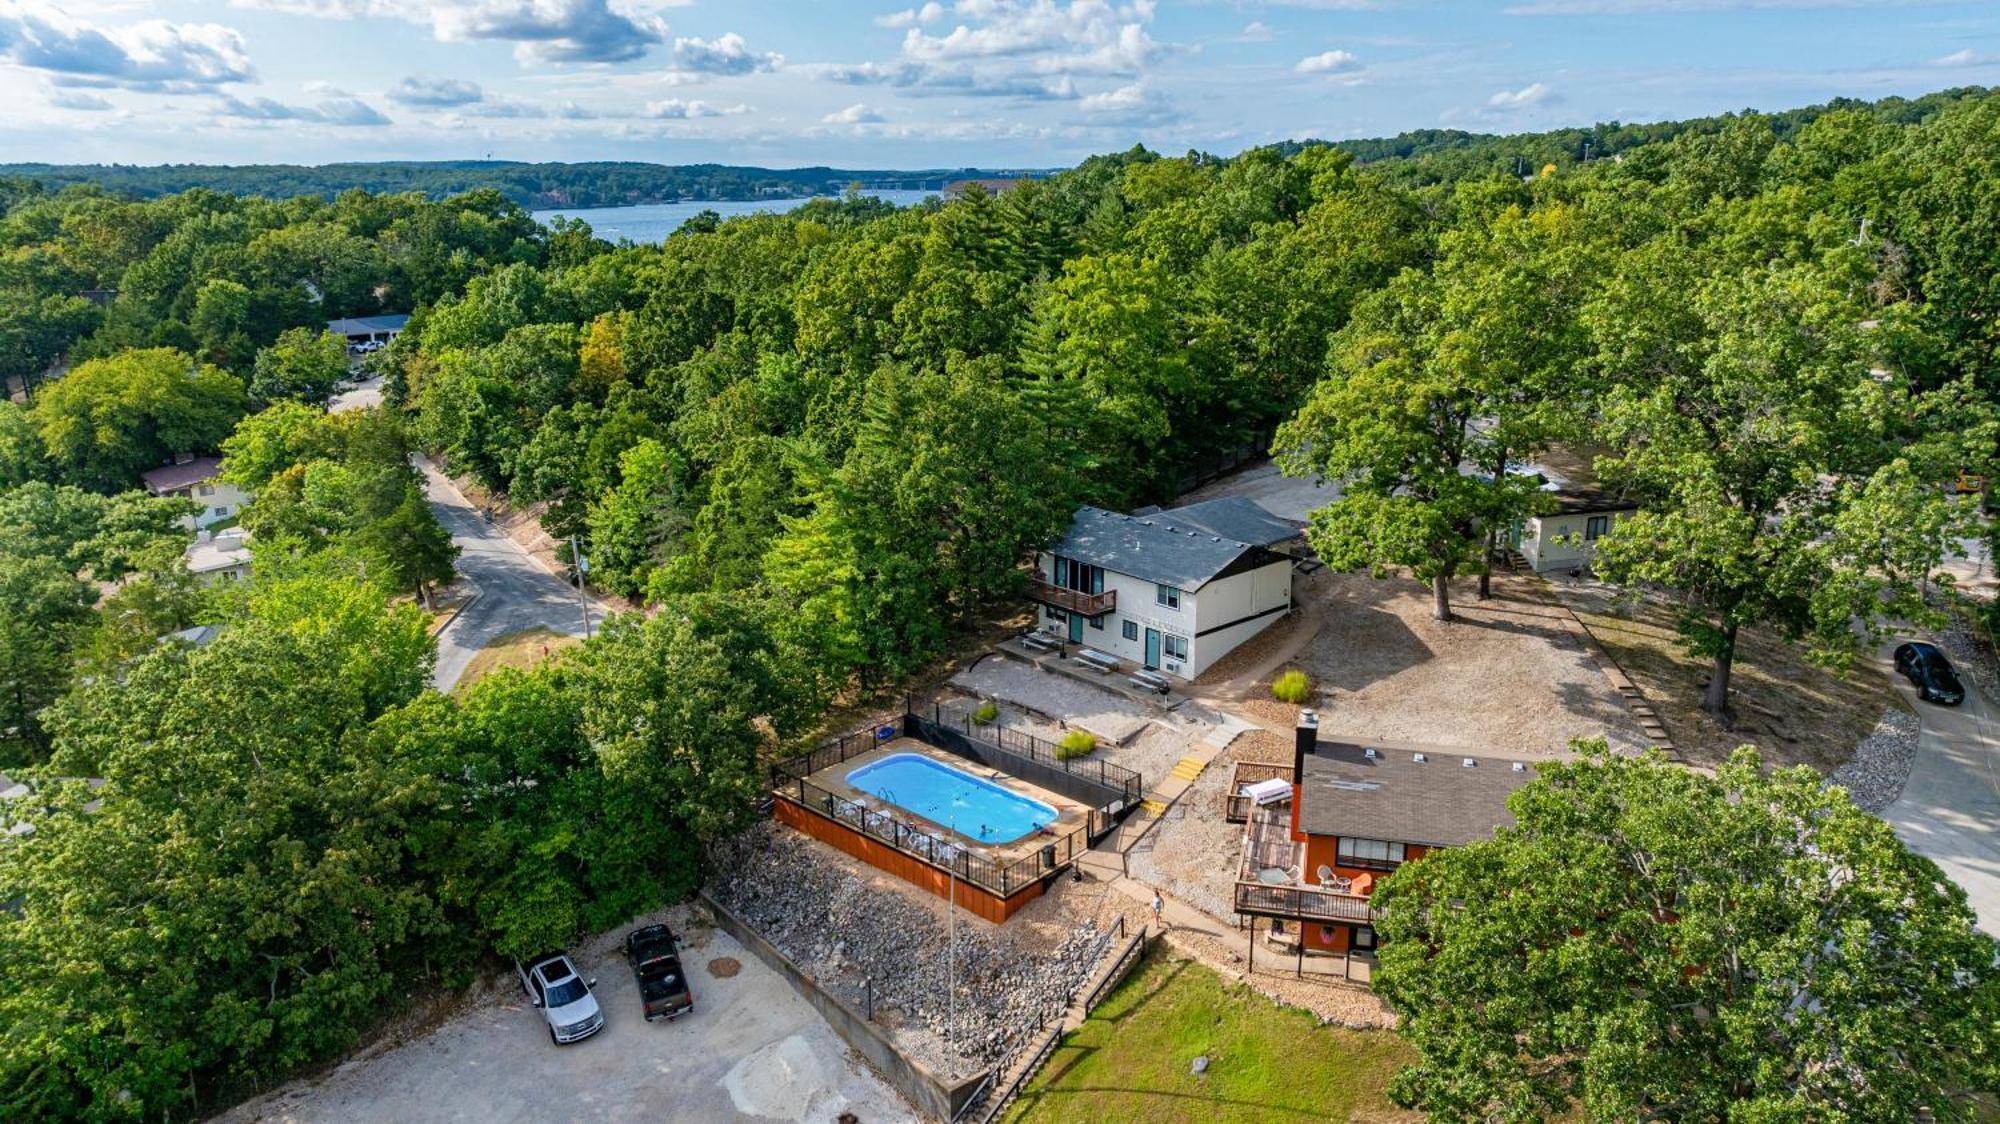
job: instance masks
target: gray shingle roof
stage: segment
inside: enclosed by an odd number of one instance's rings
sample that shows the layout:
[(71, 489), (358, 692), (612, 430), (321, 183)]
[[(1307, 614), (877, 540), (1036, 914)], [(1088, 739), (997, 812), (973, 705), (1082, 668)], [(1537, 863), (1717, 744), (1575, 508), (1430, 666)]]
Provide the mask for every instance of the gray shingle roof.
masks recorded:
[(385, 314), (379, 315), (331, 320), (327, 322), (327, 331), (336, 335), (353, 335), (400, 331), (406, 326), (410, 318), (408, 314)]
[(1068, 534), (1051, 549), (1054, 553), (1132, 577), (1194, 591), (1214, 578), (1285, 559), (1262, 547), (1174, 524), (1171, 511), (1148, 516), (1131, 516), (1087, 506), (1078, 509)]
[(1429, 760), (1418, 762), (1413, 749), (1378, 747), (1372, 760), (1363, 745), (1320, 741), (1304, 762), (1299, 827), (1310, 834), (1347, 836), (1440, 846), (1455, 846), (1490, 837), (1496, 828), (1515, 823), (1506, 803), (1509, 795), (1535, 777), (1532, 766), (1516, 772), (1511, 761), (1433, 749), (1422, 751)]
[(1254, 545), (1268, 547), (1301, 537), (1305, 523), (1275, 515), (1247, 497), (1224, 496), (1162, 512), (1158, 515), (1174, 525)]

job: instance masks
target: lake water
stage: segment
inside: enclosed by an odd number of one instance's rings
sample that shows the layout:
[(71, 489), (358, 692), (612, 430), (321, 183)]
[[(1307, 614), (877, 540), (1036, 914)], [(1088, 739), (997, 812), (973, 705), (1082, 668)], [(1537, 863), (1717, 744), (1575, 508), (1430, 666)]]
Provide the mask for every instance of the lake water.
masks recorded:
[[(543, 223), (557, 216), (580, 219), (588, 223), (597, 236), (613, 242), (627, 238), (636, 243), (657, 243), (663, 241), (689, 219), (705, 210), (711, 210), (726, 218), (755, 213), (780, 213), (792, 210), (809, 201), (805, 197), (738, 201), (699, 201), (588, 208), (562, 208), (533, 211), (532, 218)], [(938, 193), (934, 191), (884, 189), (862, 193), (901, 206), (912, 205)]]

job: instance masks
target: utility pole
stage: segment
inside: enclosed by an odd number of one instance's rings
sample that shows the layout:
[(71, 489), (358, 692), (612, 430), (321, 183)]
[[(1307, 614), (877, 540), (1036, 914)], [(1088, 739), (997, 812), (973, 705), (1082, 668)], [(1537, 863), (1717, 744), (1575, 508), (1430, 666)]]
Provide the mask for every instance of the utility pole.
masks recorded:
[(571, 534), (570, 539), (572, 558), (572, 566), (575, 576), (586, 641), (591, 638), (591, 625), (588, 596), (584, 583), (588, 570), (587, 560), (581, 554), (576, 534)]

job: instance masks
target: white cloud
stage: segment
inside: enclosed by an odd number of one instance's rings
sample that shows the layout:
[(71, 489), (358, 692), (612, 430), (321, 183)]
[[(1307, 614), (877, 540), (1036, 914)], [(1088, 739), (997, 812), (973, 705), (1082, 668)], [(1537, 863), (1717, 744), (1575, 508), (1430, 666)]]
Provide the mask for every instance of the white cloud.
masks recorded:
[(111, 102), (99, 96), (80, 90), (53, 89), (48, 92), (46, 98), (48, 104), (53, 107), (90, 112), (101, 112), (111, 110), (115, 108)]
[(1330, 50), (1301, 60), (1293, 67), (1298, 74), (1323, 75), (1348, 74), (1360, 70), (1362, 65), (1358, 57), (1344, 50)]
[(741, 35), (732, 32), (707, 41), (697, 38), (677, 38), (672, 49), (673, 62), (676, 69), (686, 73), (713, 75), (741, 75), (778, 69), (783, 65), (783, 56), (775, 53), (756, 54), (750, 51)]
[(1238, 36), (1239, 40), (1247, 42), (1265, 42), (1274, 38), (1274, 31), (1261, 21), (1253, 21), (1241, 29)]
[(1558, 94), (1544, 83), (1535, 82), (1519, 90), (1495, 92), (1487, 101), (1489, 107), (1506, 110), (1525, 108), (1540, 104), (1554, 103), (1561, 100)]
[(696, 119), (748, 113), (750, 107), (741, 104), (727, 107), (719, 107), (700, 100), (687, 100), (671, 98), (647, 103), (644, 116), (657, 119)]
[(1891, 8), (1929, 4), (1935, 0), (1532, 0), (1503, 9), (1506, 15), (1523, 16), (1623, 15), (1652, 13), (1680, 14), (1759, 9), (1812, 10)]
[(117, 26), (101, 26), (83, 22), (41, 3), (0, 0), (0, 61), (52, 75), (59, 85), (116, 87), (157, 92), (187, 93), (250, 80), (255, 76), (239, 32), (213, 23), (171, 23), (158, 19)]
[(439, 41), (493, 40), (516, 43), (515, 56), (521, 62), (560, 62), (605, 63), (635, 60), (666, 39), (667, 24), (650, 11), (633, 8), (614, 10), (606, 0), (336, 0), (230, 0), (235, 6), (338, 19), (365, 17), (394, 18), (429, 28)]
[(292, 105), (261, 97), (244, 100), (224, 94), (219, 100), (218, 112), (221, 116), (256, 121), (297, 121), (347, 127), (372, 127), (392, 124), (391, 120), (361, 100), (351, 97), (337, 97), (324, 100), (313, 106)]
[(1009, 60), (1026, 62), (1033, 70), (1044, 73), (1134, 74), (1167, 49), (1152, 38), (1146, 28), (1156, 11), (1152, 0), (1136, 0), (1120, 7), (1101, 0), (1076, 0), (1064, 6), (1049, 0), (960, 0), (954, 11), (969, 19), (945, 34), (933, 36), (914, 26), (906, 32), (901, 49), (905, 58), (923, 64), (950, 64)]
[(889, 28), (902, 28), (931, 23), (943, 17), (945, 10), (943, 5), (932, 0), (919, 8), (907, 9), (876, 17), (873, 22), (878, 26)]
[(480, 102), (486, 94), (478, 83), (465, 80), (413, 76), (404, 78), (385, 94), (388, 99), (404, 105), (418, 107), (445, 107), (460, 106)]
[(1078, 109), (1095, 124), (1122, 125), (1152, 125), (1178, 120), (1181, 115), (1159, 98), (1154, 90), (1142, 83), (1134, 83), (1111, 90), (1086, 96), (1079, 103)]
[(881, 114), (862, 103), (857, 103), (826, 115), (822, 119), (823, 124), (856, 125), (882, 122), (884, 118)]
[(1938, 68), (1959, 68), (1980, 66), (1997, 61), (1994, 57), (1981, 55), (1970, 49), (1963, 49), (1931, 60), (1927, 65)]

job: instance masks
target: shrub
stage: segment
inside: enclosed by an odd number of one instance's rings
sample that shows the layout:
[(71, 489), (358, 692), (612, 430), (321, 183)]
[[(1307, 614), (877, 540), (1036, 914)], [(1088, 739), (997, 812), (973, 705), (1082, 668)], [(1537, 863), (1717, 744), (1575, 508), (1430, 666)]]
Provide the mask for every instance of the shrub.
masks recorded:
[(1057, 749), (1058, 757), (1065, 760), (1091, 753), (1097, 747), (1097, 737), (1092, 733), (1082, 730), (1071, 730), (1062, 737)]
[(990, 700), (984, 701), (973, 713), (973, 720), (979, 724), (983, 725), (992, 723), (997, 719), (999, 712), (997, 704)]
[(1279, 701), (1294, 704), (1303, 704), (1310, 698), (1312, 690), (1310, 680), (1302, 670), (1293, 669), (1285, 672), (1274, 681), (1271, 688), (1273, 696)]

